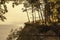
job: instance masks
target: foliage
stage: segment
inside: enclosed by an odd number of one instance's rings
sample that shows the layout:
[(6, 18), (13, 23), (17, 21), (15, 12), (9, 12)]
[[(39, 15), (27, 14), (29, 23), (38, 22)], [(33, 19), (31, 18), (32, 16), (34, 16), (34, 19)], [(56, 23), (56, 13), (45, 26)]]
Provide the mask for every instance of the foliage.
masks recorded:
[(7, 40), (15, 40), (20, 36), (18, 35), (22, 35), (20, 34), (22, 30), (22, 27), (18, 28), (20, 29), (18, 29), (13, 30), (12, 28), (7, 38)]
[(0, 3), (0, 20), (5, 21), (3, 20), (7, 18), (3, 15), (7, 12), (8, 12), (7, 8), (5, 4), (2, 6), (4, 6), (4, 10), (2, 7)]

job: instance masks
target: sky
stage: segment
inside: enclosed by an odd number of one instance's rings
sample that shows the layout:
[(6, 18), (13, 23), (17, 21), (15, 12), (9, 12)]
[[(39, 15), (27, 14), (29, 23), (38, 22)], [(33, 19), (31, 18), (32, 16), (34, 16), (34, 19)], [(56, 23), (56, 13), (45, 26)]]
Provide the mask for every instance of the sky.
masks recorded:
[(8, 4), (6, 3), (8, 11), (6, 14), (3, 15), (8, 19), (4, 21), (6, 22), (4, 22), (0, 21), (0, 24), (4, 25), (3, 24), (5, 25), (6, 24), (22, 24), (27, 21), (27, 14), (23, 12), (22, 13), (23, 4), (21, 4), (17, 6), (16, 5), (13, 9), (12, 4), (12, 2), (11, 2)]

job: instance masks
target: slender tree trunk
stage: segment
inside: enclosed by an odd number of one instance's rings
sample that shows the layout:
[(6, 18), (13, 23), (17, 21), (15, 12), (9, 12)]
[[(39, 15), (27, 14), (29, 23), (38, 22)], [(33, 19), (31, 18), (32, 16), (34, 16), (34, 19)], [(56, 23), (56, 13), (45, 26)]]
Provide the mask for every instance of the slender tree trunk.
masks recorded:
[(43, 21), (44, 20), (41, 8), (40, 7), (40, 11), (41, 15)]
[(35, 23), (36, 21), (36, 12), (35, 14)]
[(26, 11), (27, 13), (28, 22), (30, 22), (29, 15), (28, 16), (28, 11)]
[(32, 18), (34, 24), (34, 19), (33, 8), (33, 3), (32, 6)]
[(38, 11), (39, 21), (41, 19), (40, 16), (39, 9)]
[(39, 11), (41, 15), (42, 21), (43, 19), (41, 9), (40, 7)]

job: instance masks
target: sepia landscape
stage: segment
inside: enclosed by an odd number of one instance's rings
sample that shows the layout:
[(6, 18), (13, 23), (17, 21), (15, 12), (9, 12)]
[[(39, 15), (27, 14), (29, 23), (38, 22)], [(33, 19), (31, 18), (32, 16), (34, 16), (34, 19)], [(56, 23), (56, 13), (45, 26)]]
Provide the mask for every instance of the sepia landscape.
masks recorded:
[(0, 40), (60, 40), (60, 0), (0, 0)]

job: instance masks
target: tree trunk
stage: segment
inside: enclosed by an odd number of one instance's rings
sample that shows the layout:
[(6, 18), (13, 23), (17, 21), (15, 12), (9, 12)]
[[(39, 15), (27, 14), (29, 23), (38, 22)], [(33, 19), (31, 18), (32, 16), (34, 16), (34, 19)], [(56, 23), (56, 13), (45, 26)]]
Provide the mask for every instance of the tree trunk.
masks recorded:
[(27, 14), (28, 22), (30, 22), (29, 16), (27, 11), (26, 10)]
[(40, 16), (39, 9), (38, 11), (39, 21), (41, 19)]
[(34, 19), (33, 8), (33, 3), (32, 6), (32, 18), (34, 24)]
[(40, 7), (39, 11), (41, 15), (42, 20), (43, 20), (42, 11), (41, 13), (41, 9)]
[(36, 12), (33, 14), (35, 14), (34, 17), (36, 23)]

